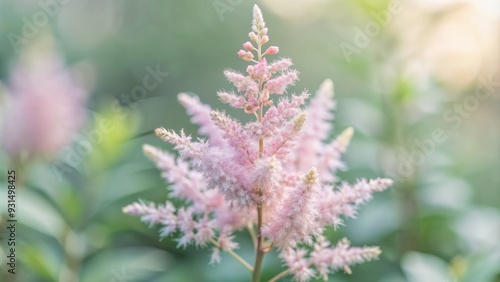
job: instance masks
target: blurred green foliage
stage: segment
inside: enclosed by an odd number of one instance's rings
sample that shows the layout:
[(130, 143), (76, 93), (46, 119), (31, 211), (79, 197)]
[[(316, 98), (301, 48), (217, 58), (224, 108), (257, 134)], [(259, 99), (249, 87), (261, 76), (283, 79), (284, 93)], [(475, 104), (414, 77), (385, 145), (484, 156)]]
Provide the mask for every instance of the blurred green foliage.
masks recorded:
[[(245, 269), (225, 254), (221, 265), (209, 266), (209, 251), (192, 248), (178, 249), (171, 237), (159, 241), (156, 228), (150, 229), (137, 219), (123, 215), (120, 208), (140, 198), (160, 202), (167, 200), (165, 185), (158, 172), (142, 155), (141, 145), (147, 143), (171, 149), (150, 134), (154, 128), (162, 126), (196, 135), (196, 129), (175, 99), (178, 92), (194, 92), (211, 107), (225, 109), (215, 96), (217, 90), (230, 87), (221, 73), (227, 67), (242, 71), (245, 66), (236, 55), (249, 30), (251, 17), (251, 1), (162, 1), (91, 0), (87, 1), (67, 1), (52, 7), (54, 13), (26, 44), (45, 32), (53, 34), (69, 66), (80, 70), (91, 91), (87, 126), (81, 130), (78, 140), (91, 141), (90, 153), (78, 153), (80, 142), (64, 148), (57, 160), (32, 162), (20, 177), (24, 183), (18, 184), (18, 239), (19, 281), (248, 281), (249, 276)], [(373, 17), (373, 11), (384, 10), (390, 3), (386, 1), (335, 1), (297, 1), (280, 9), (265, 0), (262, 5), (272, 44), (280, 46), (280, 55), (292, 58), (302, 77), (295, 89), (314, 91), (323, 79), (332, 78), (335, 83), (337, 105), (335, 135), (351, 124), (357, 131), (345, 159), (350, 170), (339, 174), (345, 180), (383, 175), (396, 178), (396, 185), (388, 192), (376, 196), (374, 200), (362, 209), (358, 219), (348, 220), (343, 228), (327, 231), (331, 240), (348, 236), (354, 245), (379, 245), (383, 251), (380, 260), (354, 267), (352, 276), (337, 272), (331, 279), (335, 281), (441, 281), (486, 282), (500, 281), (500, 147), (498, 86), (489, 100), (483, 102), (455, 129), (441, 115), (476, 92), (479, 83), (477, 79), (465, 87), (456, 87), (439, 80), (439, 75), (426, 70), (426, 83), (402, 71), (409, 60), (421, 60), (412, 56), (394, 59), (393, 55), (405, 49), (397, 21), (392, 22), (348, 61), (339, 47), (342, 42), (353, 42), (355, 27), (363, 28)], [(9, 34), (22, 35), (27, 21), (33, 22), (34, 15), (44, 9), (37, 1), (0, 1), (0, 78), (5, 84), (18, 55)], [(398, 170), (412, 152), (422, 152), (414, 140), (427, 140), (435, 129), (443, 129), (448, 137), (445, 142), (436, 144), (409, 176), (402, 177)], [(158, 67), (169, 75), (138, 100), (131, 96), (133, 87), (142, 85), (148, 69)], [(241, 233), (239, 254), (251, 261), (253, 254), (249, 236)], [(267, 256), (263, 276), (269, 279), (282, 268), (279, 261)], [(419, 20), (432, 28), (437, 26), (436, 15), (444, 17), (455, 9), (436, 8), (437, 12)], [(6, 173), (1, 173), (0, 198), (3, 216), (6, 196)], [(0, 272), (5, 273), (6, 243), (1, 241)], [(1, 172), (11, 169), (3, 152), (0, 157)], [(226, 3), (230, 7), (221, 14), (214, 6), (219, 2)], [(242, 113), (226, 110), (242, 119), (246, 118)], [(293, 14), (295, 4), (302, 13)]]

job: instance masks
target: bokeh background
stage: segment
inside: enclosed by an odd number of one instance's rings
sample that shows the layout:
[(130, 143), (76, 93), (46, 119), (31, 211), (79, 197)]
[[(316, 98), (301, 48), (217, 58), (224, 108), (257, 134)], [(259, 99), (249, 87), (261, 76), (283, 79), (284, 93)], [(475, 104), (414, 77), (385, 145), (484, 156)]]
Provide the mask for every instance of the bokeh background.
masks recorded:
[[(17, 169), (17, 237), (18, 281), (107, 282), (146, 281), (249, 281), (248, 272), (229, 256), (223, 256), (222, 265), (208, 266), (210, 251), (193, 247), (178, 250), (172, 238), (159, 240), (156, 227), (150, 229), (137, 218), (125, 216), (120, 209), (139, 198), (159, 202), (167, 200), (166, 185), (155, 168), (142, 154), (142, 144), (148, 143), (172, 150), (153, 136), (152, 129), (161, 126), (196, 134), (196, 130), (175, 97), (181, 92), (194, 93), (214, 108), (226, 109), (215, 95), (217, 90), (230, 87), (221, 73), (229, 67), (243, 72), (245, 65), (236, 55), (250, 30), (252, 1), (236, 0), (174, 1), (84, 0), (0, 1), (0, 115), (2, 148), (0, 152), (0, 199), (1, 215), (0, 274), (5, 275), (7, 251), (5, 221), (7, 198), (7, 170)], [(343, 180), (352, 181), (361, 177), (392, 177), (397, 181), (390, 190), (379, 194), (342, 228), (328, 231), (329, 238), (334, 240), (347, 236), (354, 245), (379, 245), (383, 251), (379, 260), (354, 267), (352, 275), (337, 273), (331, 277), (332, 281), (442, 282), (446, 281), (485, 282), (500, 281), (500, 90), (499, 57), (500, 3), (496, 0), (335, 0), (275, 0), (257, 2), (263, 10), (272, 44), (280, 46), (280, 56), (292, 58), (302, 77), (293, 90), (309, 89), (312, 93), (326, 77), (334, 80), (337, 105), (334, 136), (350, 125), (357, 131), (344, 158), (350, 170), (339, 173)], [(265, 258), (264, 278), (270, 278), (281, 270), (281, 263), (270, 255)], [(248, 234), (239, 235), (240, 255), (253, 261), (252, 249)], [(244, 114), (227, 109), (231, 113), (244, 120)], [(9, 281), (9, 276), (1, 276), (0, 281)], [(144, 77), (150, 77), (145, 91)]]

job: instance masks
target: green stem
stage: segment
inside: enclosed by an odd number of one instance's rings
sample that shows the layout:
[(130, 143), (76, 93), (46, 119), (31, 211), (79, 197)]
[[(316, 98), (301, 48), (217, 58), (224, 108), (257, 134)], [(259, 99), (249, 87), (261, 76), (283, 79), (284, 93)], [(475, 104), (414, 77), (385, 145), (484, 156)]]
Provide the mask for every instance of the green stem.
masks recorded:
[(257, 224), (258, 231), (257, 240), (256, 257), (254, 266), (254, 270), (252, 274), (252, 282), (259, 282), (260, 280), (262, 263), (264, 255), (264, 253), (262, 249), (263, 241), (263, 237), (261, 232), (262, 222), (262, 207), (259, 203), (257, 207), (258, 219), (258, 226)]
[(66, 225), (63, 232), (61, 240), (61, 244), (63, 249), (66, 263), (67, 272), (60, 272), (60, 279), (66, 281), (77, 282), (79, 281), (79, 277), (81, 262), (81, 258), (70, 250), (69, 249), (69, 245), (70, 236), (76, 236), (71, 233), (75, 233), (74, 232), (69, 225)]
[(285, 270), (278, 274), (268, 281), (269, 282), (275, 282), (282, 278), (283, 277), (287, 275), (288, 275), (290, 270), (288, 269), (286, 270)]
[[(251, 272), (253, 272), (253, 268), (252, 267), (249, 263), (236, 253), (234, 251), (230, 250), (224, 250), (232, 256), (246, 268)], [(211, 239), (211, 243), (213, 243), (216, 247), (220, 249), (220, 245), (213, 239)]]
[(248, 229), (249, 232), (251, 237), (254, 248), (255, 250), (257, 247), (257, 237), (255, 233), (255, 230), (253, 228), (253, 224), (249, 224)]

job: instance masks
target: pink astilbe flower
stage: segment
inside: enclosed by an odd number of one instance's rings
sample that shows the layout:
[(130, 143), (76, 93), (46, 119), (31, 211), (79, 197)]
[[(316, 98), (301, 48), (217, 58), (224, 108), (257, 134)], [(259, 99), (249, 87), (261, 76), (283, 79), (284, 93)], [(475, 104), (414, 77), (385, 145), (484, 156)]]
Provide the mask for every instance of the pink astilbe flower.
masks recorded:
[(153, 203), (137, 202), (126, 207), (122, 210), (128, 214), (140, 216), (142, 221), (152, 225), (159, 224), (163, 226), (160, 230), (160, 236), (165, 237), (179, 230), (183, 235), (177, 240), (180, 247), (184, 247), (192, 243), (203, 246), (215, 239), (218, 231), (220, 248), (227, 250), (238, 247), (231, 240), (231, 233), (235, 230), (240, 229), (245, 226), (252, 217), (253, 213), (240, 209), (232, 209), (221, 193), (211, 190), (204, 189), (207, 185), (201, 177), (200, 173), (189, 169), (184, 161), (149, 145), (145, 145), (144, 150), (146, 155), (155, 162), (158, 168), (163, 171), (162, 177), (172, 184), (170, 195), (186, 201), (190, 205), (186, 208), (181, 207), (177, 210), (171, 202), (156, 207)]
[(60, 56), (51, 48), (44, 47), (37, 51), (29, 49), (25, 50), (21, 53), (21, 59), (12, 72), (7, 85), (7, 103), (5, 111), (0, 119), (5, 122), (0, 130), (0, 137), (2, 146), (13, 161), (20, 161), (21, 158), (26, 159), (37, 157), (53, 157), (66, 146), (70, 144), (74, 136), (83, 124), (85, 115), (85, 105), (88, 94), (71, 70), (66, 68)]
[(257, 200), (265, 205), (269, 206), (273, 204), (273, 200), (277, 199), (280, 195), (281, 191), (280, 192), (281, 179), (283, 175), (283, 170), (280, 161), (274, 156), (266, 158), (261, 158), (256, 161), (254, 168), (254, 170), (250, 176), (250, 181), (256, 185), (263, 188), (261, 195), (261, 197)]
[(290, 71), (286, 73), (285, 73), (278, 77), (272, 79), (267, 82), (264, 88), (264, 90), (269, 92), (271, 94), (283, 94), (286, 90), (286, 88), (294, 83), (298, 78), (298, 73), (295, 71)]
[[(331, 80), (327, 79), (321, 85), (315, 96), (312, 98), (308, 108), (308, 117), (304, 128), (303, 133), (297, 143), (296, 153), (290, 163), (298, 171), (306, 170), (317, 163), (321, 176), (329, 171), (323, 171), (319, 161), (320, 156), (324, 156), (324, 152), (325, 150), (323, 142), (328, 138), (328, 134), (332, 127), (331, 122), (333, 118), (332, 110), (335, 108), (335, 103), (332, 99), (334, 95), (333, 88), (333, 84)], [(339, 159), (339, 154), (334, 159)]]
[(335, 247), (330, 247), (328, 241), (323, 237), (318, 237), (313, 250), (311, 251), (309, 263), (317, 269), (320, 276), (326, 281), (328, 273), (337, 271), (337, 270), (341, 269), (350, 274), (351, 270), (349, 266), (361, 263), (375, 259), (382, 253), (378, 247), (350, 247), (350, 242), (345, 238), (339, 241)]
[(308, 281), (316, 276), (315, 271), (312, 269), (310, 261), (307, 257), (308, 251), (302, 248), (298, 248), (296, 249), (289, 249), (285, 252), (281, 252), (281, 257), (284, 261), (286, 266), (288, 267), (288, 271), (293, 275), (295, 281), (301, 282)]
[(235, 108), (245, 109), (247, 104), (245, 98), (241, 96), (237, 96), (237, 95), (231, 92), (220, 91), (217, 93), (221, 101)]
[(139, 201), (124, 208), (123, 211), (128, 214), (132, 215), (141, 216), (141, 220), (146, 223), (152, 226), (156, 224), (162, 224), (166, 227), (165, 233), (169, 234), (175, 230), (174, 226), (175, 226), (177, 219), (176, 215), (174, 214), (175, 208), (172, 203), (168, 202), (163, 206), (159, 205), (157, 208), (154, 203), (146, 203), (142, 201)]
[(354, 132), (353, 128), (347, 128), (334, 140), (330, 143), (323, 147), (323, 152), (319, 155), (318, 166), (318, 170), (322, 177), (322, 181), (326, 183), (329, 182), (333, 182), (337, 181), (336, 174), (337, 169), (344, 169), (346, 168), (344, 164), (341, 160), (341, 156), (346, 150), (349, 144)]
[(317, 198), (316, 196), (318, 188), (318, 176), (316, 171), (313, 167), (304, 177), (301, 183), (291, 191), (278, 210), (274, 213), (273, 217), (262, 229), (262, 234), (267, 237), (272, 242), (281, 249), (289, 247), (295, 247), (298, 243), (303, 242), (309, 244), (313, 243), (312, 236), (317, 236), (322, 232), (321, 227), (318, 223)]
[(191, 96), (185, 93), (180, 93), (178, 96), (178, 101), (185, 107), (188, 114), (192, 117), (191, 120), (194, 123), (200, 126), (198, 132), (203, 135), (207, 136), (209, 143), (213, 146), (219, 146), (224, 144), (224, 139), (221, 137), (217, 127), (210, 118), (211, 107), (200, 102), (199, 98), (195, 96)]
[(216, 111), (211, 112), (211, 117), (215, 124), (218, 126), (222, 133), (221, 135), (227, 140), (227, 144), (233, 149), (234, 153), (234, 161), (237, 162), (242, 166), (244, 166), (253, 163), (257, 157), (256, 147), (254, 149), (251, 142), (250, 144), (249, 132), (245, 131), (243, 127), (239, 122), (223, 113)]
[(201, 173), (189, 169), (189, 165), (181, 159), (176, 160), (174, 156), (169, 154), (149, 145), (143, 145), (144, 152), (150, 159), (154, 161), (159, 169), (162, 170), (162, 177), (170, 183), (171, 192), (169, 196), (178, 198), (192, 203), (193, 207), (196, 211), (212, 210), (222, 203), (222, 197), (213, 192), (203, 191), (202, 188), (206, 186), (206, 184)]
[(392, 179), (380, 179), (368, 180), (362, 179), (353, 185), (343, 182), (337, 190), (333, 190), (327, 186), (324, 186), (320, 193), (318, 204), (318, 207), (321, 215), (320, 220), (323, 225), (330, 225), (337, 227), (342, 224), (341, 216), (353, 218), (356, 217), (358, 207), (371, 199), (373, 191), (374, 192), (382, 191), (392, 184)]
[[(333, 82), (325, 80), (306, 108), (308, 92), (284, 97), (285, 92), (298, 78), (298, 72), (291, 69), (291, 59), (281, 59), (268, 63), (266, 56), (278, 53), (278, 47), (261, 48), (269, 41), (268, 31), (259, 8), (254, 6), (252, 30), (249, 34), (250, 41), (243, 44), (243, 49), (238, 54), (243, 60), (251, 62), (244, 74), (229, 69), (223, 73), (236, 90), (218, 92), (219, 100), (254, 116), (256, 120), (245, 123), (200, 103), (198, 98), (180, 94), (179, 99), (192, 117), (192, 121), (200, 125), (200, 132), (209, 138), (194, 140), (182, 131), (178, 133), (162, 128), (156, 129), (154, 133), (180, 153), (177, 157), (148, 145), (143, 150), (162, 172), (162, 176), (169, 184), (169, 196), (183, 200), (185, 205), (177, 208), (169, 201), (164, 205), (157, 206), (140, 201), (123, 208), (125, 213), (138, 216), (146, 223), (161, 225), (160, 233), (162, 237), (179, 231), (178, 245), (182, 247), (192, 244), (199, 246), (214, 245), (210, 263), (220, 263), (220, 251), (227, 251), (252, 272), (252, 282), (259, 282), (263, 256), (276, 247), (287, 269), (273, 280), (290, 273), (296, 281), (308, 281), (317, 276), (327, 279), (329, 273), (341, 270), (351, 273), (349, 266), (377, 258), (381, 251), (376, 247), (353, 248), (345, 238), (332, 247), (322, 233), (329, 226), (337, 227), (343, 224), (343, 217), (356, 217), (359, 206), (372, 198), (372, 193), (382, 191), (392, 184), (390, 179), (360, 180), (354, 184), (336, 183), (336, 170), (346, 168), (340, 159), (353, 135), (353, 128), (348, 128), (332, 141), (328, 140), (335, 104), (333, 100)], [(248, 228), (255, 244), (255, 262), (253, 266), (233, 252), (239, 246), (234, 240), (235, 234), (244, 228)], [(274, 95), (281, 95), (277, 100)]]

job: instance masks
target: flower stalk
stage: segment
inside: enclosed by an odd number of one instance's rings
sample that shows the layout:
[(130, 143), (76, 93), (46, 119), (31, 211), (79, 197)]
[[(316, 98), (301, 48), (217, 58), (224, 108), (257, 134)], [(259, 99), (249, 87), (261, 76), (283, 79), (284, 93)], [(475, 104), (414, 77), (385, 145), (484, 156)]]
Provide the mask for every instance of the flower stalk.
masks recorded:
[[(259, 200), (256, 205), (257, 213), (257, 244), (256, 249), (254, 269), (252, 275), (252, 282), (256, 282), (260, 281), (261, 271), (263, 259), (265, 254), (263, 248), (263, 236), (261, 231), (263, 222), (263, 209), (262, 204)], [(262, 59), (262, 52), (261, 54), (262, 46), (262, 33), (265, 35), (261, 27), (256, 41), (258, 47), (257, 49), (258, 59), (257, 63), (261, 63)], [(263, 28), (264, 24), (263, 19), (254, 11), (254, 26), (257, 30), (261, 25)], [(260, 136), (258, 140), (259, 148), (259, 158), (262, 158), (264, 150), (264, 138)], [(263, 112), (264, 105), (261, 102), (258, 112), (258, 122), (262, 124)], [(262, 86), (263, 82), (261, 79), (259, 87), (259, 93), (258, 97), (262, 96)], [(258, 189), (259, 199), (262, 195), (263, 186)]]

